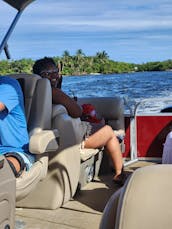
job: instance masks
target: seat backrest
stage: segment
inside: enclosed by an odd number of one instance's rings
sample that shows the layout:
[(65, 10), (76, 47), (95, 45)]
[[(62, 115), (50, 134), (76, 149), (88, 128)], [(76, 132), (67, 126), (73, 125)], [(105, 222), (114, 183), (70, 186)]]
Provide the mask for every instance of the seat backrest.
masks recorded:
[(23, 91), (25, 104), (25, 110), (28, 129), (30, 135), (34, 133), (38, 132), (43, 129), (51, 129), (51, 121), (52, 105), (51, 100), (52, 102), (52, 96), (50, 84), (48, 80), (47, 79), (43, 79), (39, 76), (34, 74), (26, 74), (22, 73), (24, 74), (16, 74), (8, 75), (8, 76), (13, 78), (18, 79)]
[(172, 184), (171, 179), (172, 169), (172, 165), (154, 165), (150, 166), (147, 166), (136, 170), (126, 184), (118, 192), (113, 195), (105, 207), (102, 219), (100, 226), (100, 229), (108, 229), (112, 228), (117, 229), (150, 229), (154, 228), (159, 229), (167, 229), (172, 228)]
[(117, 130), (120, 129), (124, 129), (124, 105), (123, 101), (120, 97), (116, 96), (117, 97), (101, 97), (83, 98), (78, 98), (78, 102), (80, 105), (85, 104), (89, 104), (89, 103), (95, 106), (96, 112), (108, 122), (106, 123), (113, 127), (112, 128)]

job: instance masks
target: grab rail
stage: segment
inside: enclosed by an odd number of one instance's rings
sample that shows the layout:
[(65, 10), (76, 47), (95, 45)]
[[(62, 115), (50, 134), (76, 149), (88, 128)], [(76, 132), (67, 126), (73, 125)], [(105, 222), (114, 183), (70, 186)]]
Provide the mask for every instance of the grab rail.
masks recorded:
[[(130, 112), (130, 157), (131, 159), (125, 163), (124, 164), (125, 166), (133, 163), (137, 161), (138, 161), (137, 152), (137, 125), (136, 118), (138, 114), (138, 108), (142, 105), (144, 105), (149, 102), (163, 102), (167, 103), (171, 102), (172, 104), (172, 99), (168, 98), (170, 97), (165, 97), (163, 98), (152, 98), (142, 99), (142, 100), (138, 102), (129, 100), (126, 98), (124, 98), (124, 106), (125, 104), (128, 108)], [(130, 102), (133, 105), (129, 105)]]

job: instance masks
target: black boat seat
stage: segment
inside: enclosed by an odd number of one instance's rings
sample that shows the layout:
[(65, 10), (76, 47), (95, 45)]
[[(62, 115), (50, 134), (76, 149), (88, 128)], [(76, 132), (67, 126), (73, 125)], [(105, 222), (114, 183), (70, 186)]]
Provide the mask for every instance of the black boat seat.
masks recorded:
[(101, 221), (99, 229), (112, 229), (110, 228), (119, 229), (154, 229), (152, 228), (161, 229), (167, 229), (172, 228), (172, 204), (172, 184), (171, 179), (172, 169), (172, 165), (150, 165), (152, 166), (147, 166), (137, 169), (132, 175), (126, 182), (125, 185), (112, 195), (105, 207)]

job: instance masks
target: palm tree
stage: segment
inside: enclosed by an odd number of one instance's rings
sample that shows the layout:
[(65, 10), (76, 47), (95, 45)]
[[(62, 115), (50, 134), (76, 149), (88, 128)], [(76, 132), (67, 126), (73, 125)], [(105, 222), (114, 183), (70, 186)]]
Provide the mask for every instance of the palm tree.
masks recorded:
[(84, 57), (85, 55), (82, 50), (83, 49), (78, 49), (76, 52), (76, 56), (79, 57)]
[(69, 52), (68, 50), (65, 50), (62, 55), (62, 57), (63, 65), (69, 68), (72, 68), (72, 62), (73, 64), (72, 57)]
[(79, 49), (76, 51), (76, 55), (74, 57), (74, 64), (76, 72), (80, 74), (80, 73), (84, 71), (83, 68), (84, 61), (85, 57), (85, 55), (82, 50), (83, 49)]
[(104, 60), (106, 59), (106, 61), (109, 57), (106, 51), (101, 51), (103, 52), (97, 52), (96, 55), (97, 58)]
[(68, 59), (70, 56), (70, 54), (68, 50), (65, 50), (62, 55), (62, 56), (64, 59)]

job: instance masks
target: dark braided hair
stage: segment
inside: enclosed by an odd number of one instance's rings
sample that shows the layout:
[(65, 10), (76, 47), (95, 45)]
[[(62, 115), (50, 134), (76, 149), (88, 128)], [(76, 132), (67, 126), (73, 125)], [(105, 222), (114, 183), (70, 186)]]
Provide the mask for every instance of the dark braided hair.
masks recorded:
[(36, 61), (35, 62), (33, 66), (33, 73), (36, 74), (40, 75), (41, 72), (47, 68), (47, 66), (55, 66), (56, 68), (56, 65), (53, 59), (54, 58), (47, 57), (45, 57)]

